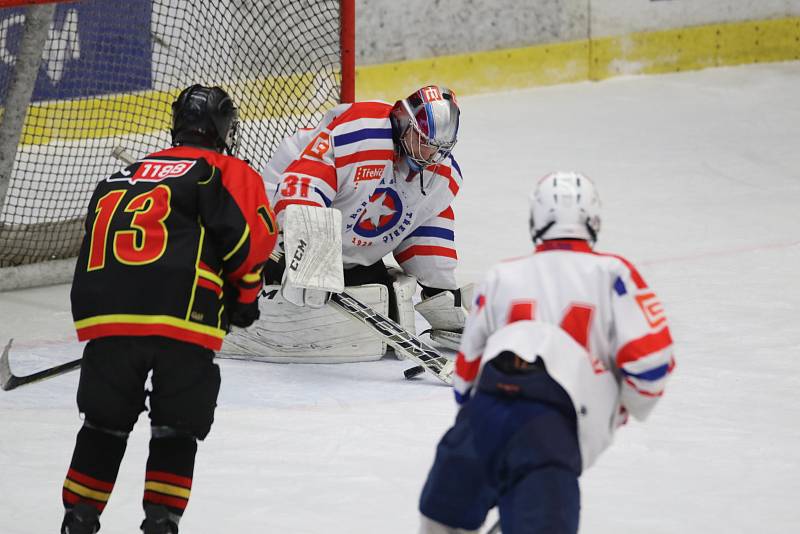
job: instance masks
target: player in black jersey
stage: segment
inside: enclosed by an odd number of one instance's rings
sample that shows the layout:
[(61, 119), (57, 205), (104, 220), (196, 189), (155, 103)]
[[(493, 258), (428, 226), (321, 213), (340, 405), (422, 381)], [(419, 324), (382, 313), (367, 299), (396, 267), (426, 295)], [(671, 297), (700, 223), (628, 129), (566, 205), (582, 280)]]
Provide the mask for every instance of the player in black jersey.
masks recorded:
[[(148, 155), (99, 183), (89, 204), (84, 241), (78, 258), (71, 294), (73, 316), (79, 340), (88, 340), (83, 356), (77, 402), (84, 417), (62, 493), (66, 511), (61, 534), (96, 533), (100, 528), (99, 517), (112, 491), (131, 430), (149, 397), (151, 432), (143, 501), (145, 519), (140, 528), (147, 534), (175, 534), (190, 494), (197, 441), (206, 438), (211, 426), (220, 384), (219, 369), (212, 359), (230, 325), (248, 327), (258, 316), (257, 298), (262, 284), (261, 271), (274, 246), (277, 230), (261, 177), (243, 161), (234, 157), (238, 116), (231, 98), (220, 88), (194, 85), (184, 90), (173, 104), (172, 148)], [(144, 384), (151, 371), (152, 390), (147, 392)]]

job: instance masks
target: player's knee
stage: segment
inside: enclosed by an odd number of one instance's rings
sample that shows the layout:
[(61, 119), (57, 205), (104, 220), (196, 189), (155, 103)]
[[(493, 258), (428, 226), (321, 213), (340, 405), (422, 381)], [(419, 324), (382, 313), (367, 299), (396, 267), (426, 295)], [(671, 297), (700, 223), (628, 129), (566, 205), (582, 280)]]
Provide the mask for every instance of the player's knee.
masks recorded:
[(573, 534), (577, 532), (580, 512), (580, 494), (577, 475), (570, 469), (554, 465), (534, 470), (530, 472), (501, 497), (499, 505), (504, 527), (509, 526), (512, 532), (523, 532), (533, 534)]
[(118, 430), (118, 429), (106, 427), (96, 423), (87, 417), (84, 420), (83, 426), (86, 428), (107, 434), (111, 436), (125, 440), (129, 437), (130, 431)]
[(131, 433), (140, 413), (146, 409), (144, 400), (145, 394), (143, 390), (140, 397), (133, 399), (119, 392), (108, 382), (101, 380), (84, 380), (83, 374), (77, 396), (77, 402), (79, 410), (84, 415), (84, 419), (97, 428), (117, 432)]
[(175, 436), (190, 436), (202, 441), (209, 433), (213, 422), (215, 409), (220, 386), (220, 378), (219, 367), (212, 363), (190, 386), (179, 391), (166, 394), (151, 394), (151, 405), (150, 414), (151, 424), (154, 434), (165, 433)]

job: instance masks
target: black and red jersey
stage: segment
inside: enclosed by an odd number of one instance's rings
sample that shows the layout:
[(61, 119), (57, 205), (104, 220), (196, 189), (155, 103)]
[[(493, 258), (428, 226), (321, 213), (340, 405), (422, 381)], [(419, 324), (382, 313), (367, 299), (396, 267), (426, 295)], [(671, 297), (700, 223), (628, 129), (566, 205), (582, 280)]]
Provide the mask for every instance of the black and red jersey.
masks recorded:
[(89, 205), (84, 238), (78, 259), (71, 294), (73, 317), (80, 340), (119, 335), (164, 336), (219, 350), (228, 327), (226, 308), (236, 301), (246, 304), (256, 300), (262, 284), (261, 270), (275, 244), (277, 230), (261, 177), (243, 161), (211, 150), (184, 146), (153, 153), (102, 181), (97, 185)]

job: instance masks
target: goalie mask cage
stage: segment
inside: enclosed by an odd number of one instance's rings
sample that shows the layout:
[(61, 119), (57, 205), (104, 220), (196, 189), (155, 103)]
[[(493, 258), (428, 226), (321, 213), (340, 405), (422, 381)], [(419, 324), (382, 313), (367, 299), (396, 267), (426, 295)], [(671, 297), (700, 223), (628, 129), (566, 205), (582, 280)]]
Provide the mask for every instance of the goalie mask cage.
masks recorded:
[(281, 140), (300, 127), (310, 126), (336, 103), (354, 101), (354, 0), (87, 0), (77, 1), (5, 0), (0, 9), (0, 175), (0, 267), (17, 266), (76, 256), (83, 236), (84, 214), (96, 182), (119, 169), (123, 165), (110, 154), (119, 146), (135, 158), (170, 146), (171, 104), (181, 90), (191, 84), (219, 85), (231, 95), (240, 112), (239, 158), (247, 158), (259, 173)]

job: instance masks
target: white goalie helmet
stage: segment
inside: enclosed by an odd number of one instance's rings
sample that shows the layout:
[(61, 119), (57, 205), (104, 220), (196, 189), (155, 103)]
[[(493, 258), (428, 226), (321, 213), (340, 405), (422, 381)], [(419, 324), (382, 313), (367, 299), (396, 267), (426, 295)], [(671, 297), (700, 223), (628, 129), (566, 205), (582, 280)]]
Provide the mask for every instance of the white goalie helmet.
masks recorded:
[(559, 171), (548, 174), (540, 179), (530, 196), (530, 230), (533, 241), (570, 238), (587, 240), (593, 243), (597, 240), (601, 222), (600, 214), (601, 202), (594, 184), (589, 178), (580, 173)]

